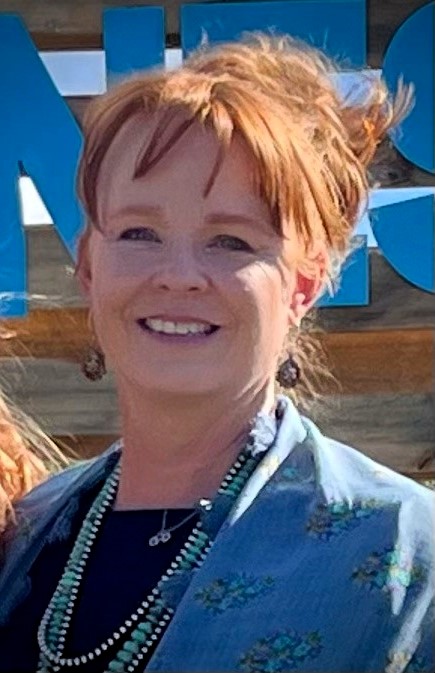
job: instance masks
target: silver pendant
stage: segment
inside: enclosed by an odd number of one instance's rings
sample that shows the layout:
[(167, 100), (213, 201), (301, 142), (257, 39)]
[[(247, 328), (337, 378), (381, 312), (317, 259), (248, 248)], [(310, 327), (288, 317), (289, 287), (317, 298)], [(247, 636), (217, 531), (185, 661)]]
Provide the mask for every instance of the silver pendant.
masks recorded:
[(162, 530), (160, 531), (149, 539), (149, 545), (153, 547), (154, 546), (156, 546), (161, 543), (167, 543), (171, 538), (171, 533), (167, 530)]

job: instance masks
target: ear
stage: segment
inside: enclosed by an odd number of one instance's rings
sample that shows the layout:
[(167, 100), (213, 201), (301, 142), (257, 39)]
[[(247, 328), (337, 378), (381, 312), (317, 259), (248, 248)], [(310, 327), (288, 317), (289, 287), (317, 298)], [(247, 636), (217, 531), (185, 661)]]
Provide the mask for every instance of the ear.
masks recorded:
[(295, 282), (290, 304), (289, 319), (290, 323), (297, 327), (299, 326), (303, 318), (312, 307), (320, 296), (325, 286), (327, 278), (327, 254), (324, 246), (318, 246), (303, 258), (298, 265)]
[(92, 280), (90, 256), (91, 233), (91, 228), (89, 224), (80, 237), (78, 243), (77, 263), (75, 269), (75, 275), (78, 280), (80, 288), (85, 297), (89, 298), (90, 291)]

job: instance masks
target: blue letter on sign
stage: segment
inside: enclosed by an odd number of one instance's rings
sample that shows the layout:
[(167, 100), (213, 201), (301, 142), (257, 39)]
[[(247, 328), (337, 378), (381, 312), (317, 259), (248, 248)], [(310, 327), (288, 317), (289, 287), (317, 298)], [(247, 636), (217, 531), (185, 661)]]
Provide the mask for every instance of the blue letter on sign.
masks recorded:
[(6, 297), (26, 290), (26, 272), (24, 238), (17, 203), (19, 161), (33, 180), (51, 214), (59, 235), (70, 253), (74, 254), (76, 240), (84, 220), (75, 195), (75, 172), (81, 144), (81, 135), (74, 118), (49, 77), (24, 26), (18, 17), (11, 15), (0, 15), (0, 89), (2, 97), (0, 108), (0, 143), (1, 153), (0, 200), (2, 204), (0, 226), (0, 297), (7, 300), (0, 302), (0, 316), (23, 315), (27, 312), (24, 298), (9, 302)]
[(397, 203), (393, 203), (377, 209), (372, 208), (370, 212), (372, 227), (380, 248), (391, 266), (403, 277), (416, 286), (429, 292), (435, 292), (435, 280), (434, 257), (435, 243), (434, 220), (434, 195), (428, 195)]
[(222, 42), (237, 39), (243, 32), (260, 30), (265, 31), (273, 30), (280, 34), (289, 34), (304, 40), (323, 50), (333, 58), (346, 61), (351, 66), (361, 66), (366, 64), (366, 0), (293, 0), (285, 2), (256, 2), (204, 4), (191, 4), (183, 6), (181, 10), (181, 35), (183, 52), (186, 53), (196, 48), (205, 36), (210, 43)]
[(103, 12), (103, 29), (107, 76), (109, 85), (118, 80), (121, 76), (130, 75), (136, 71), (164, 64), (164, 58), (165, 32), (163, 7), (134, 7), (130, 8), (108, 9)]
[(433, 173), (435, 168), (434, 124), (434, 64), (435, 56), (434, 41), (435, 3), (433, 2), (424, 6), (412, 14), (400, 27), (392, 39), (384, 59), (383, 74), (390, 88), (394, 90), (400, 77), (407, 83), (413, 83), (415, 87), (415, 107), (402, 124), (400, 134), (394, 135), (393, 140), (396, 147), (407, 159), (420, 168)]

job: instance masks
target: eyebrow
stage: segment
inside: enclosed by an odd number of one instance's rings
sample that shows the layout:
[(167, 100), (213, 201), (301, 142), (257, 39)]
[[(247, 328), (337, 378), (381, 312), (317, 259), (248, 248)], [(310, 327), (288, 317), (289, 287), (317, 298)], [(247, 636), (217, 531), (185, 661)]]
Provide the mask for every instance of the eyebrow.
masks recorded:
[(270, 225), (261, 219), (254, 216), (250, 216), (237, 213), (216, 212), (211, 214), (206, 217), (206, 223), (213, 225), (238, 224), (251, 226), (255, 225), (259, 226), (266, 230), (269, 230)]
[[(219, 211), (208, 215), (205, 219), (206, 223), (212, 225), (220, 225), (237, 224), (251, 226), (259, 226), (269, 233), (270, 228), (269, 224), (259, 218), (239, 213), (235, 213)], [(163, 222), (165, 219), (165, 214), (163, 208), (159, 206), (147, 205), (142, 205), (139, 207), (126, 207), (114, 213), (109, 219), (128, 218), (143, 218), (145, 217)]]
[(139, 207), (126, 207), (116, 212), (112, 215), (110, 219), (127, 218), (139, 218), (148, 217), (155, 220), (164, 220), (164, 213), (163, 209), (159, 206), (146, 205), (142, 205)]

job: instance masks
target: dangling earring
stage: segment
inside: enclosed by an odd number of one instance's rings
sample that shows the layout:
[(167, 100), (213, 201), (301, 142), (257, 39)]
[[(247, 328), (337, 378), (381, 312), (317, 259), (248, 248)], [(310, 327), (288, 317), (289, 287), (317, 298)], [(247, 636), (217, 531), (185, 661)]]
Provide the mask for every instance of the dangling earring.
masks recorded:
[(102, 379), (106, 373), (105, 357), (103, 353), (96, 344), (95, 330), (94, 330), (91, 312), (89, 312), (88, 321), (88, 326), (91, 333), (94, 344), (89, 345), (86, 355), (81, 366), (81, 371), (88, 380), (93, 381), (98, 381)]
[(104, 355), (100, 350), (93, 346), (89, 346), (88, 350), (81, 366), (81, 370), (86, 378), (92, 381), (96, 381), (101, 380), (106, 373), (105, 359)]
[(276, 375), (276, 379), (279, 384), (282, 388), (290, 389), (296, 386), (300, 379), (301, 375), (301, 371), (299, 366), (292, 356), (290, 354), (283, 363), (279, 367)]
[[(287, 389), (294, 388), (298, 383), (301, 377), (301, 371), (300, 367), (291, 354), (288, 354), (285, 360), (282, 362), (277, 371), (275, 379), (282, 388)], [(292, 318), (293, 327), (299, 330), (301, 325), (301, 319), (295, 315)]]

